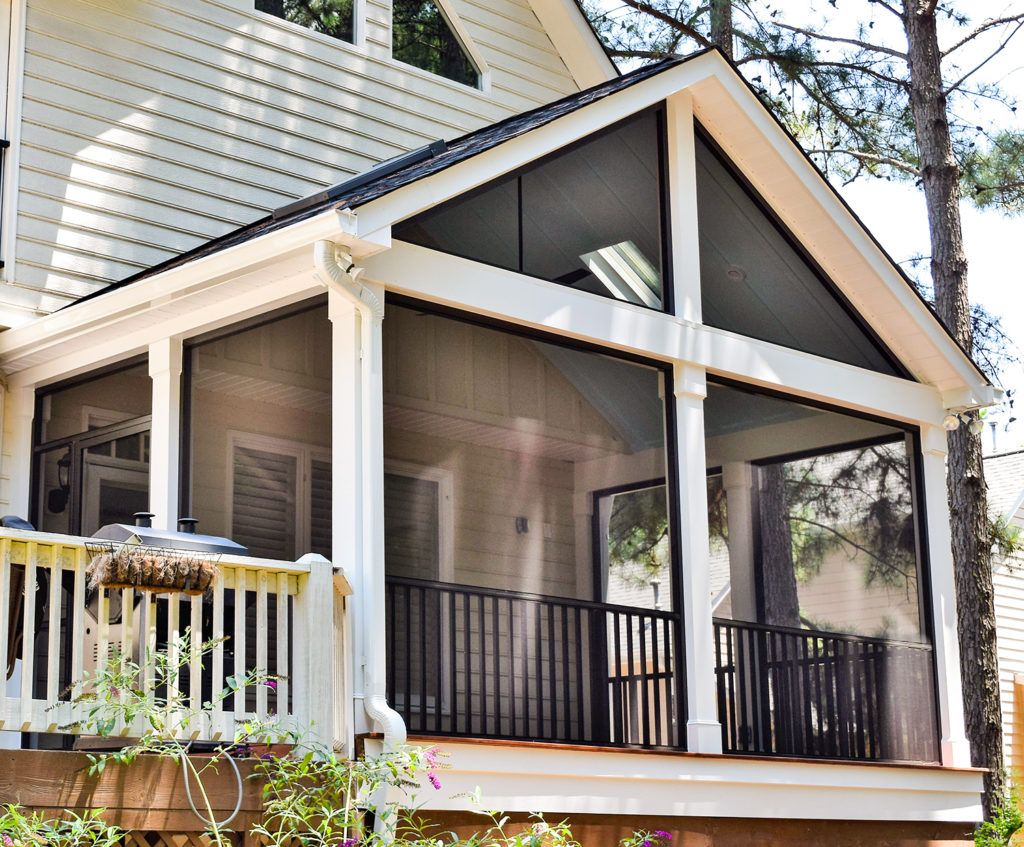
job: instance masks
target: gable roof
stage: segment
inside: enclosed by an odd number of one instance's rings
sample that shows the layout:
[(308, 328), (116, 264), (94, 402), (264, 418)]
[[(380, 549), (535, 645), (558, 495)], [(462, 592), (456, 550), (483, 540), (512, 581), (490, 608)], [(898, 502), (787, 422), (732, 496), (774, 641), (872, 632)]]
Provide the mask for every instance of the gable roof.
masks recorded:
[(379, 165), (332, 188), (286, 206), (261, 219), (77, 301), (90, 300), (328, 213), (360, 210), (359, 235), (396, 222), (568, 144), (599, 128), (683, 90), (692, 98), (694, 115), (768, 204), (780, 212), (785, 223), (888, 345), (918, 378), (943, 392), (945, 406), (956, 407), (985, 404), (992, 391), (987, 377), (955, 340), (903, 273), (749, 85), (717, 50), (712, 49), (655, 63), (445, 143), (440, 141)]

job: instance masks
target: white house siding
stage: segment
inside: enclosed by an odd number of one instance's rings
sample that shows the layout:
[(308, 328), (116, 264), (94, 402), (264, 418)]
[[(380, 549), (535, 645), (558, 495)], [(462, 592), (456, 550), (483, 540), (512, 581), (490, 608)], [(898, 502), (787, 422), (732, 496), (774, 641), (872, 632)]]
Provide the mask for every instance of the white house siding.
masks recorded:
[(22, 123), (16, 145), (19, 212), (13, 256), (8, 255), (0, 309), (33, 312), (46, 312), (262, 216), (267, 210), (335, 183), (378, 162), (437, 138), (450, 138), (576, 90), (572, 79), (525, 0), (451, 1), (490, 72), (489, 90), (474, 90), (391, 60), (389, 39), (390, 3), (366, 2), (365, 43), (356, 47), (253, 10), (253, 0), (182, 0), (178, 3), (116, 0), (27, 0)]
[[(1019, 781), (1023, 773), (1019, 770), (1024, 764), (1024, 558), (1015, 557), (995, 563), (993, 572), (996, 612), (998, 657), (1006, 765)], [(985, 458), (985, 474), (988, 487), (990, 511), (1005, 521), (1013, 508), (1024, 487), (1024, 450)], [(1014, 519), (1020, 525), (1024, 525), (1019, 508)], [(1018, 676), (1022, 680), (1019, 685), (1014, 682)]]

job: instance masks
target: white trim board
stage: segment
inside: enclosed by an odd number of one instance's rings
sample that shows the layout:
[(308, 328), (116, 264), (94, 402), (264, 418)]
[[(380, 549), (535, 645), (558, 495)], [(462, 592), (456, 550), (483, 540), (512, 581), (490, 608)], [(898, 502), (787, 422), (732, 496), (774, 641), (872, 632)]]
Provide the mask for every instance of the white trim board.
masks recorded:
[[(509, 745), (444, 739), (437, 742), (448, 756), (442, 776), (443, 791), (418, 796), (425, 809), (450, 810), (500, 809), (507, 812), (544, 810), (548, 814), (659, 815), (743, 818), (973, 822), (980, 820), (981, 770), (686, 754), (637, 753), (623, 750), (568, 749), (529, 744)], [(369, 738), (366, 743), (369, 756), (379, 752), (381, 742)], [(477, 786), (481, 797), (478, 805), (472, 799)], [(411, 743), (434, 746), (415, 739)]]

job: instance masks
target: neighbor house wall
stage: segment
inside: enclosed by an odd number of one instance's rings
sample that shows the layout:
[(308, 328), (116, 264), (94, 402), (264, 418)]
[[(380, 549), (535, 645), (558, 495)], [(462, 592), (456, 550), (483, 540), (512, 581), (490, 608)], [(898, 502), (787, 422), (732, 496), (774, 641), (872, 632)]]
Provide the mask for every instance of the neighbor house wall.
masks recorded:
[(18, 219), (4, 221), (5, 286), (0, 289), (0, 324), (12, 324), (51, 310), (263, 216), (268, 210), (342, 180), (378, 162), (438, 138), (452, 138), (513, 113), (536, 107), (577, 89), (526, 0), (479, 3), (451, 0), (451, 5), (490, 70), (485, 91), (470, 88), (391, 60), (389, 3), (368, 0), (355, 46), (253, 10), (253, 0), (183, 0), (179, 3), (107, 0), (14, 0), (24, 6), (24, 94), (10, 123), (16, 169), (3, 191), (17, 190)]

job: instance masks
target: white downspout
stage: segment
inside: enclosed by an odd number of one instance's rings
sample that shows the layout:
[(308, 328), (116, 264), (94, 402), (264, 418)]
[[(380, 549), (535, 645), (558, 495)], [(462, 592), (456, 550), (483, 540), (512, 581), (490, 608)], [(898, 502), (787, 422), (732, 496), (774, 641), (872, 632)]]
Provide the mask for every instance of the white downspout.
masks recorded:
[(360, 418), (362, 470), (360, 483), (362, 527), (360, 595), (357, 599), (361, 610), (361, 650), (356, 646), (363, 670), (364, 708), (369, 718), (382, 728), (384, 749), (390, 749), (404, 743), (407, 736), (403, 719), (386, 701), (385, 654), (386, 632), (383, 612), (385, 595), (383, 520), (383, 444), (382, 323), (384, 315), (383, 297), (358, 280), (364, 269), (355, 267), (350, 254), (342, 247), (329, 240), (319, 240), (314, 246), (314, 261), (319, 280), (330, 290), (340, 293), (353, 303), (360, 315)]

